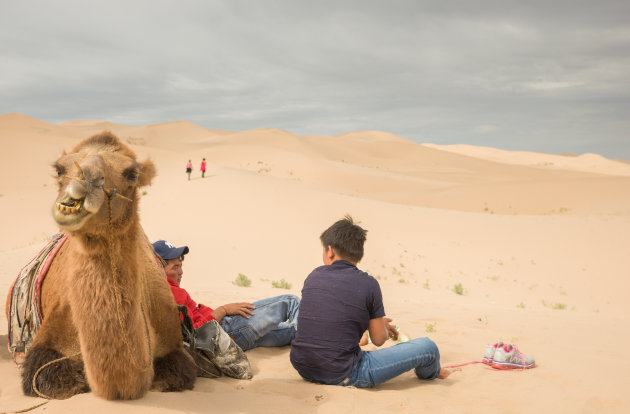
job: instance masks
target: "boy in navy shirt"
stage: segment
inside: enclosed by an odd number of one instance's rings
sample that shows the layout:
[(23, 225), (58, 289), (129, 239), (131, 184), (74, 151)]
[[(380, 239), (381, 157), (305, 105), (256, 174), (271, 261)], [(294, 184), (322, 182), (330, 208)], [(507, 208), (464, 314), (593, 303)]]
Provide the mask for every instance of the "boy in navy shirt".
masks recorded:
[(386, 348), (372, 351), (362, 351), (359, 342), (364, 332), (368, 330), (373, 344), (380, 346), (390, 337), (396, 339), (398, 334), (385, 315), (381, 291), (378, 281), (355, 266), (363, 258), (363, 248), (367, 231), (355, 224), (349, 215), (324, 231), (320, 237), (322, 243), (324, 265), (314, 269), (304, 282), (298, 317), (298, 330), (292, 344), (290, 356), (291, 363), (302, 377), (313, 382), (335, 385), (353, 386), (362, 388), (373, 387), (412, 369), (419, 379), (446, 378), (452, 371), (440, 367), (438, 347), (429, 338), (418, 338)]

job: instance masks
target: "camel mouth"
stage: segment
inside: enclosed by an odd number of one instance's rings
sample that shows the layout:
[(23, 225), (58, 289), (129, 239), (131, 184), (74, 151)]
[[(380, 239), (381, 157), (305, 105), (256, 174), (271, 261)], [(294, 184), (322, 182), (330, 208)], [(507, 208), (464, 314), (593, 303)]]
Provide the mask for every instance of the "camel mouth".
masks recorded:
[(83, 209), (84, 199), (76, 200), (78, 199), (68, 198), (68, 199), (61, 201), (55, 203), (55, 207), (58, 212), (64, 215), (72, 215), (80, 213)]
[(69, 197), (65, 197), (65, 198), (54, 203), (52, 207), (52, 214), (53, 218), (61, 228), (67, 231), (77, 231), (82, 227), (86, 220), (92, 213), (86, 208), (84, 199), (76, 199)]

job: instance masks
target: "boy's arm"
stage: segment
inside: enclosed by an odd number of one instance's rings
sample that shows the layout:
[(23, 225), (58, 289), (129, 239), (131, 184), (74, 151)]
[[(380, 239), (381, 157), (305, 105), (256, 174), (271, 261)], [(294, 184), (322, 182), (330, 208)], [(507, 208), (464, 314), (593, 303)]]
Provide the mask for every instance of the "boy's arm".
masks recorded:
[(370, 319), (368, 330), (372, 343), (378, 346), (382, 345), (388, 338), (397, 339), (398, 337), (398, 332), (394, 326), (390, 323), (392, 320), (391, 318), (382, 317), (380, 318)]
[(368, 332), (369, 331), (370, 338), (373, 344), (377, 346), (381, 346), (388, 338), (388, 331), (386, 325), (385, 318), (382, 317), (369, 320)]

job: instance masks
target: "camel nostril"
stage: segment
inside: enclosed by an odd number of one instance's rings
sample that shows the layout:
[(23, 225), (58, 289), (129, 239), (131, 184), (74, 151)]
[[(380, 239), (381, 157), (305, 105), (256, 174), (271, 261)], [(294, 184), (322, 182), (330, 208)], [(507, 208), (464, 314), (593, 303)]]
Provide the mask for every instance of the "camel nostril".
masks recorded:
[(86, 181), (82, 181), (72, 180), (68, 185), (65, 192), (68, 197), (75, 200), (79, 200), (84, 199), (88, 192), (88, 187)]
[(103, 187), (105, 178), (104, 177), (100, 177), (90, 182), (89, 182), (92, 187), (98, 188)]

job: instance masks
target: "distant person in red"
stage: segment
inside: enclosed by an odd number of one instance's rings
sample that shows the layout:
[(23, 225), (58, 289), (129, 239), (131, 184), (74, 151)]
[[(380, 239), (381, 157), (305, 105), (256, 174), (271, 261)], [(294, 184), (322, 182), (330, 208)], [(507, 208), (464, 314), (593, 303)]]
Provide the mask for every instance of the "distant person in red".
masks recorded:
[(188, 176), (188, 180), (190, 180), (190, 178), (192, 170), (192, 165), (191, 160), (188, 160), (188, 162), (186, 166), (186, 172)]
[(204, 157), (202, 160), (200, 169), (202, 174), (202, 178), (206, 177), (205, 176), (206, 168), (206, 162)]

